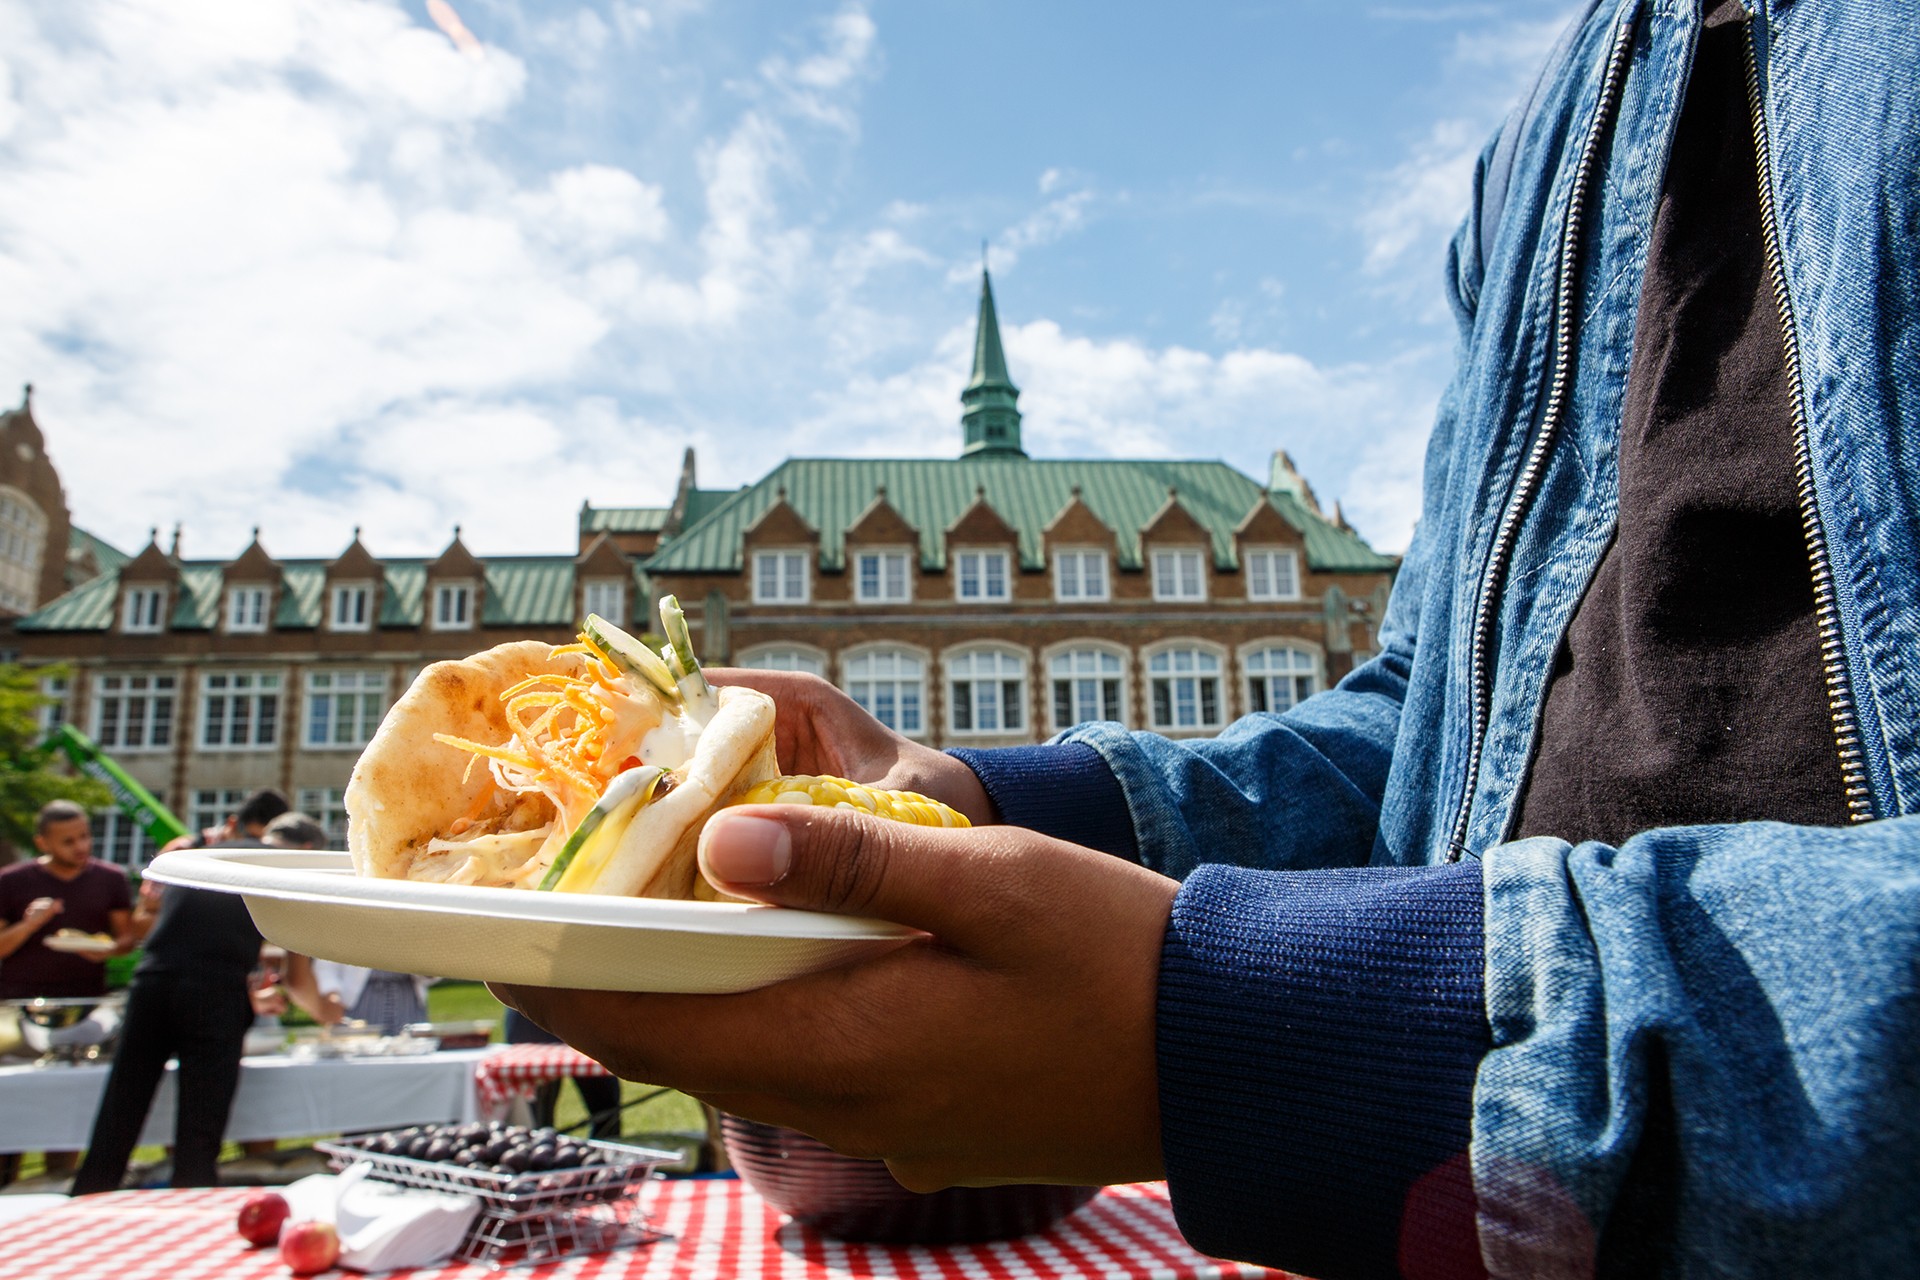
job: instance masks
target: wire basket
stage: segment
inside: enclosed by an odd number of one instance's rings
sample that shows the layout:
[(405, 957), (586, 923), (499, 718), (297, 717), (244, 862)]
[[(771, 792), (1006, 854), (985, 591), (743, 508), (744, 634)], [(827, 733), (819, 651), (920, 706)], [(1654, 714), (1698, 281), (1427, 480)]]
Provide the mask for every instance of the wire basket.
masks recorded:
[(606, 1163), (513, 1175), (367, 1150), (380, 1134), (315, 1143), (337, 1173), (359, 1163), (368, 1166), (367, 1177), (404, 1186), (476, 1197), (480, 1210), (454, 1253), (457, 1258), (497, 1269), (531, 1265), (661, 1240), (640, 1204), (642, 1187), (660, 1176), (659, 1165), (681, 1159), (679, 1153), (594, 1140), (584, 1144), (605, 1153)]

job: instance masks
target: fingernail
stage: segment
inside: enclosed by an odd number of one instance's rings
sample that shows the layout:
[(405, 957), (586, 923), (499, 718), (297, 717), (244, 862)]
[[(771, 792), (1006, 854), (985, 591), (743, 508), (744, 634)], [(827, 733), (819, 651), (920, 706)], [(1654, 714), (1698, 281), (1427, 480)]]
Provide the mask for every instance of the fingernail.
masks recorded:
[(701, 857), (708, 877), (718, 882), (742, 886), (773, 885), (785, 877), (791, 865), (791, 839), (785, 823), (743, 815), (723, 815), (713, 818), (703, 833)]

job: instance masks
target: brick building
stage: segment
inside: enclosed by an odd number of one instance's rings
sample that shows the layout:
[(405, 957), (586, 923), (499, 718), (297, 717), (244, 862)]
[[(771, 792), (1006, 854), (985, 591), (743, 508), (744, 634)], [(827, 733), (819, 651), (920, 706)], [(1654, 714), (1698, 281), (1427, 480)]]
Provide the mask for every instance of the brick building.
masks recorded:
[[(957, 459), (790, 459), (740, 490), (701, 490), (689, 449), (672, 504), (663, 508), (582, 508), (573, 554), (476, 558), (458, 536), (433, 560), (377, 558), (357, 535), (337, 558), (275, 561), (256, 538), (232, 561), (185, 560), (156, 541), (15, 622), (11, 644), (25, 662), (66, 661), (77, 671), (62, 709), (192, 824), (213, 822), (251, 788), (274, 784), (341, 835), (340, 797), (353, 761), (386, 707), (425, 664), (519, 637), (564, 642), (587, 611), (647, 629), (659, 593), (680, 597), (705, 661), (814, 671), (838, 683), (889, 725), (935, 745), (1030, 743), (1084, 719), (1111, 719), (1176, 735), (1212, 734), (1243, 712), (1282, 709), (1343, 675), (1370, 650), (1396, 562), (1371, 550), (1337, 515), (1329, 518), (1283, 452), (1263, 483), (1219, 462), (1030, 459), (988, 281), (984, 274), (972, 375), (963, 392), (962, 448)], [(143, 855), (137, 830), (109, 813), (100, 828), (105, 854), (127, 861)]]

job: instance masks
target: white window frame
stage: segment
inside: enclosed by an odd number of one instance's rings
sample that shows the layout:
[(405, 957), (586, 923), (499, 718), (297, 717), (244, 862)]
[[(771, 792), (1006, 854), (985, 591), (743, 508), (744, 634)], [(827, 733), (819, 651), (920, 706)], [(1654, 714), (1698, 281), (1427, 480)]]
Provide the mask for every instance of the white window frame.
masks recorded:
[[(907, 603), (913, 599), (912, 553), (908, 549), (893, 547), (860, 548), (852, 554), (854, 577), (854, 599), (862, 603)], [(874, 568), (875, 591), (868, 591), (867, 572), (870, 561)]]
[(477, 604), (476, 584), (471, 580), (450, 580), (432, 583), (429, 619), (431, 630), (449, 632), (472, 630), (476, 624)]
[(1205, 548), (1189, 546), (1156, 547), (1150, 552), (1149, 565), (1151, 572), (1154, 601), (1180, 603), (1203, 602), (1207, 600), (1208, 559)]
[[(198, 712), (194, 742), (197, 751), (231, 753), (269, 750), (278, 747), (284, 718), (285, 676), (281, 671), (269, 669), (204, 670), (199, 677)], [(245, 740), (233, 741), (234, 727), (245, 724)], [(208, 740), (218, 725), (221, 741)], [(243, 716), (234, 714), (241, 707), (246, 708)]]
[[(1237, 653), (1248, 712), (1283, 712), (1325, 688), (1323, 658), (1317, 646), (1291, 637), (1271, 637), (1242, 646)], [(1288, 665), (1282, 668), (1273, 665), (1273, 654), (1289, 654)], [(1277, 695), (1275, 682), (1283, 682), (1284, 696)], [(1300, 681), (1305, 681), (1304, 692)]]
[(743, 651), (736, 660), (738, 666), (749, 669), (802, 672), (825, 677), (828, 659), (824, 652), (811, 646), (786, 643), (760, 646)]
[[(931, 664), (925, 651), (898, 644), (875, 644), (851, 650), (841, 655), (841, 687), (875, 718), (906, 737), (925, 738), (929, 719), (928, 682)], [(904, 690), (911, 690), (911, 700), (902, 696)], [(911, 663), (912, 671), (901, 670), (902, 665)], [(911, 703), (912, 717), (905, 715)]]
[(752, 599), (755, 604), (807, 604), (811, 597), (812, 553), (809, 549), (788, 547), (773, 548), (759, 548), (752, 552)]
[(297, 792), (298, 810), (319, 822), (326, 830), (328, 848), (344, 850), (347, 846), (347, 815), (344, 806), (344, 787), (302, 787)]
[(1299, 554), (1295, 549), (1279, 547), (1248, 547), (1243, 549), (1244, 569), (1247, 599), (1258, 601), (1296, 601), (1302, 599)]
[[(1228, 723), (1227, 697), (1229, 692), (1226, 654), (1216, 645), (1189, 637), (1159, 643), (1143, 653), (1142, 660), (1146, 700), (1145, 717), (1151, 730), (1169, 734), (1204, 734), (1218, 731)], [(1207, 717), (1207, 683), (1212, 683), (1212, 718)], [(1161, 683), (1167, 686), (1166, 715), (1162, 715)], [(1192, 720), (1182, 718), (1185, 705), (1193, 708)]]
[(168, 592), (161, 586), (133, 586), (125, 589), (122, 614), (122, 632), (128, 634), (155, 634), (161, 632), (165, 616)]
[(37, 717), (42, 734), (50, 734), (67, 720), (72, 686), (71, 677), (43, 677), (38, 681), (40, 694), (52, 700), (37, 708)]
[(628, 580), (616, 577), (594, 577), (585, 579), (582, 584), (581, 612), (583, 618), (589, 614), (595, 614), (624, 627), (628, 620), (627, 605)]
[[(385, 714), (389, 673), (383, 668), (327, 668), (304, 671), (300, 743), (304, 749), (317, 751), (358, 750), (368, 742)], [(342, 724), (352, 727), (346, 739), (338, 735)]]
[(1025, 651), (1005, 644), (973, 644), (946, 651), (941, 658), (942, 675), (948, 695), (945, 708), (949, 733), (956, 738), (1022, 736), (1030, 732), (1031, 709), (1029, 705), (1030, 658)]
[[(1043, 656), (1046, 673), (1046, 707), (1053, 731), (1060, 732), (1085, 722), (1107, 720), (1128, 725), (1129, 679), (1129, 653), (1122, 647), (1090, 639), (1075, 639), (1050, 647)], [(1074, 718), (1063, 720), (1058, 711), (1062, 683), (1072, 685), (1067, 692)], [(1081, 709), (1089, 698), (1099, 703), (1098, 714), (1082, 716)], [(1117, 685), (1110, 700), (1105, 685), (1110, 681)]]
[[(175, 672), (125, 671), (96, 674), (90, 678), (91, 736), (104, 749), (119, 755), (172, 750), (179, 725), (180, 678)], [(137, 724), (138, 741), (130, 740), (129, 729)], [(164, 727), (164, 736), (156, 738), (155, 726)], [(156, 716), (156, 709), (164, 705), (165, 716)], [(129, 713), (136, 705), (140, 708), (137, 718)]]
[(134, 869), (142, 868), (155, 850), (145, 827), (130, 815), (116, 808), (94, 811), (91, 818), (94, 857), (103, 861)]
[[(367, 632), (371, 630), (377, 609), (377, 600), (373, 583), (366, 581), (350, 581), (333, 583), (328, 592), (328, 630), (339, 632)], [(343, 610), (343, 604), (356, 601), (358, 608)]]
[[(956, 601), (969, 604), (1006, 602), (1012, 599), (1013, 565), (1011, 552), (1005, 548), (974, 547), (956, 549), (951, 553), (954, 596)], [(997, 594), (991, 591), (996, 570), (1000, 589)], [(970, 580), (975, 588), (969, 593)]]
[(248, 788), (197, 788), (192, 792), (193, 800), (191, 808), (191, 831), (197, 832), (222, 825), (228, 817), (236, 814), (251, 792)]
[[(1111, 569), (1109, 552), (1097, 547), (1069, 546), (1054, 549), (1054, 584), (1056, 602), (1067, 603), (1104, 602), (1111, 599)], [(1090, 589), (1088, 567), (1098, 565), (1096, 589)]]
[(264, 633), (267, 629), (271, 592), (269, 587), (259, 584), (229, 586), (226, 595), (226, 630), (233, 634)]

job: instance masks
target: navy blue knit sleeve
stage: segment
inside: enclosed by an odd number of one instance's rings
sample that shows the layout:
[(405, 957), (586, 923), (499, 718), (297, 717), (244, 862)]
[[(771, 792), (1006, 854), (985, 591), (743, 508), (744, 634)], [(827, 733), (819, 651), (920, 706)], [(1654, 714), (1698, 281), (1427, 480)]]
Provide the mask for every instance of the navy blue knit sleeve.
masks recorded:
[(948, 754), (968, 765), (977, 774), (1001, 821), (1131, 860), (1138, 860), (1134, 829), (1123, 791), (1103, 757), (1094, 748), (1077, 742), (991, 749), (951, 748)]
[(1481, 1275), (1468, 1151), (1475, 1069), (1491, 1043), (1483, 1002), (1481, 874), (1477, 863), (1447, 866), (1271, 872), (1203, 865), (1185, 881), (1175, 903), (1162, 952), (1158, 1000), (1158, 1060), (1163, 1148), (1176, 1216), (1189, 1241), (1208, 1254), (1276, 1266), (1329, 1280), (1351, 1277), (1467, 1277)]

